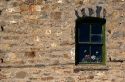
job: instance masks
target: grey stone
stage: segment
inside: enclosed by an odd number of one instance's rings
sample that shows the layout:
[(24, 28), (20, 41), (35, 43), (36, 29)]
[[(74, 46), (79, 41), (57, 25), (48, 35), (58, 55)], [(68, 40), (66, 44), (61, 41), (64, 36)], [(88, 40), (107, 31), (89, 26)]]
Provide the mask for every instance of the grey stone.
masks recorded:
[(106, 9), (103, 9), (103, 16), (105, 19), (106, 15)]
[(48, 17), (48, 16), (47, 12), (42, 12), (40, 18), (45, 19), (49, 18)]
[(4, 21), (0, 21), (0, 25), (3, 26), (7, 25), (6, 24), (6, 22)]
[(16, 74), (16, 78), (21, 78), (22, 79), (26, 77), (27, 75), (27, 73), (23, 71), (18, 72)]
[(77, 18), (81, 18), (80, 17), (77, 10), (75, 10), (75, 14)]
[(122, 37), (124, 37), (125, 35), (125, 33), (123, 32), (117, 31), (112, 34), (112, 38), (115, 39)]
[(65, 82), (75, 82), (75, 79), (71, 77), (66, 77)]
[(96, 16), (99, 17), (100, 17), (100, 13), (102, 9), (102, 7), (100, 6), (96, 6)]
[(86, 16), (85, 9), (84, 7), (81, 11), (83, 17)]
[(92, 8), (88, 8), (89, 14), (89, 16), (93, 16), (91, 15), (94, 14), (94, 10)]
[(26, 52), (25, 55), (26, 56), (30, 58), (34, 58), (36, 56), (34, 51), (30, 51), (32, 52)]
[(35, 0), (26, 0), (25, 3), (28, 4), (34, 4), (35, 2)]
[(15, 7), (19, 5), (17, 2), (14, 2), (13, 5), (13, 7)]

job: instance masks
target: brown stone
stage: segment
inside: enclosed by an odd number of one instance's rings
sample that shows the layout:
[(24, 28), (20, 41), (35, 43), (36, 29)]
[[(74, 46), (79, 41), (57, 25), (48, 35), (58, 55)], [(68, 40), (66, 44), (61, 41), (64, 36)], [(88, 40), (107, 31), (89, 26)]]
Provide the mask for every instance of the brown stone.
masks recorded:
[(5, 79), (6, 79), (6, 76), (0, 73), (0, 80)]
[(43, 0), (36, 0), (36, 4), (41, 5), (43, 2)]
[(14, 2), (13, 5), (13, 7), (15, 7), (19, 5), (17, 2)]
[(61, 19), (61, 14), (63, 13), (59, 12), (52, 12), (51, 14), (51, 18), (55, 20), (57, 20)]
[(69, 74), (73, 72), (70, 71), (64, 71), (64, 73)]
[(60, 63), (59, 60), (54, 60), (52, 64), (57, 65)]
[(83, 1), (81, 0), (75, 0), (75, 4), (77, 5), (83, 3)]
[(85, 80), (88, 79), (84, 76), (79, 76), (78, 79), (81, 80)]
[(48, 80), (53, 80), (55, 78), (50, 76), (45, 78)]
[(25, 3), (30, 5), (31, 4), (35, 4), (35, 1), (37, 0), (25, 0)]
[(2, 57), (1, 59), (0, 57), (0, 63), (3, 63), (4, 62)]
[(21, 4), (20, 7), (20, 12), (28, 11), (29, 9), (29, 5), (23, 4)]
[(41, 77), (41, 80), (47, 81), (48, 80), (53, 80), (55, 78), (51, 76), (47, 76), (49, 77)]
[(23, 71), (18, 72), (16, 74), (16, 78), (22, 78), (22, 79), (26, 77), (27, 75), (27, 73)]
[(64, 58), (70, 58), (68, 54), (64, 54)]
[(113, 0), (113, 2), (120, 2), (124, 0), (122, 0)]
[(41, 77), (41, 80), (46, 81), (46, 77)]
[(30, 51), (32, 52), (26, 52), (25, 55), (26, 56), (30, 58), (34, 58), (36, 56), (34, 51)]
[(34, 5), (30, 5), (29, 8), (29, 13), (32, 14), (36, 11), (36, 6)]
[(94, 76), (88, 76), (88, 79), (94, 79)]
[(15, 62), (17, 59), (17, 55), (15, 53), (11, 52), (9, 53), (7, 53), (4, 57), (5, 62)]
[(65, 82), (75, 82), (75, 79), (71, 77), (66, 77)]

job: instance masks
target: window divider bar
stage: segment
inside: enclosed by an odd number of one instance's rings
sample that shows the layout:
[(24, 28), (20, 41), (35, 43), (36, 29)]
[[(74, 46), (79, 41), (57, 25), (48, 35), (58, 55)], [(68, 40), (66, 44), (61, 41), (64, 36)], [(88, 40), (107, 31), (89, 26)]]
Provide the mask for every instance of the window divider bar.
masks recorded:
[[(90, 39), (90, 44), (91, 42), (91, 28), (92, 30), (91, 25), (90, 23), (90, 37), (89, 35)], [(91, 44), (90, 46), (90, 56), (91, 54)]]

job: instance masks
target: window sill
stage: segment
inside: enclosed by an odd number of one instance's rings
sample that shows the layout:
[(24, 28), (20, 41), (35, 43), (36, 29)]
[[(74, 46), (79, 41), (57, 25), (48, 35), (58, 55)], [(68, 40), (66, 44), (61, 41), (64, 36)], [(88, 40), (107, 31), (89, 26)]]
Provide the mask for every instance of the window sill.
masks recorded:
[(95, 70), (102, 71), (108, 71), (109, 69), (110, 68), (106, 65), (102, 65), (104, 64), (100, 65), (102, 64), (79, 64), (74, 67), (74, 72), (85, 71), (91, 71)]

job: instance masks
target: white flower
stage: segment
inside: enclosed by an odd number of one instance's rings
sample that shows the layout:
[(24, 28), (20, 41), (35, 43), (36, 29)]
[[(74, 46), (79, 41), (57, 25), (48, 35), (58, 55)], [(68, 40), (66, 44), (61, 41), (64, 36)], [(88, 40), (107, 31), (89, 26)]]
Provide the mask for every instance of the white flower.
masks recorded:
[(97, 54), (100, 52), (96, 51), (96, 55)]
[(93, 55), (92, 54), (91, 59), (95, 60), (97, 58), (95, 57), (97, 56)]
[(84, 53), (88, 51), (86, 50), (84, 50)]

